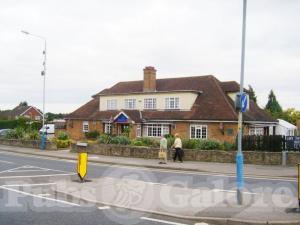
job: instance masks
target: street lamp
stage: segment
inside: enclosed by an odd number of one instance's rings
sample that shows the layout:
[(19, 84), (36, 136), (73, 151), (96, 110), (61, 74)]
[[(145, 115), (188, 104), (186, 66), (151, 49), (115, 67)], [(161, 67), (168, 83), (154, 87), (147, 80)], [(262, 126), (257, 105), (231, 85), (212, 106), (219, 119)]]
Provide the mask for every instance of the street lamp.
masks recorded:
[[(236, 157), (236, 169), (237, 177), (236, 175), (237, 189), (237, 203), (240, 205), (244, 204), (243, 203), (243, 199), (244, 177), (244, 166), (242, 148), (242, 120), (243, 114), (242, 110), (239, 110), (238, 119), (238, 151)], [(243, 13), (242, 34), (242, 39), (241, 60), (240, 81), (240, 91), (239, 96), (241, 97), (244, 93), (243, 87), (244, 85), (244, 74), (245, 54), (245, 50), (246, 28), (246, 20), (247, 4), (247, 0), (243, 0)]]
[(43, 77), (43, 107), (42, 124), (43, 129), (40, 148), (43, 149), (45, 149), (45, 143), (46, 139), (45, 134), (45, 90), (46, 66), (46, 49), (47, 45), (46, 38), (45, 38), (42, 36), (30, 33), (26, 31), (22, 30), (21, 32), (27, 35), (29, 35), (43, 40), (44, 42), (44, 48), (43, 52), (44, 58), (43, 66), (44, 70), (41, 73), (41, 74)]

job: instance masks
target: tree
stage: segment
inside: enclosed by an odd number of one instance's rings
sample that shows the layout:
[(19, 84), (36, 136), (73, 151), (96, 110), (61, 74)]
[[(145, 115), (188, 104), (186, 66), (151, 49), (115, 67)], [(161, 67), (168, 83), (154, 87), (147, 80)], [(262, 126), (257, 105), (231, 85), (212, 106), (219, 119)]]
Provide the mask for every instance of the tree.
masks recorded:
[(294, 108), (288, 108), (288, 109), (283, 111), (281, 115), (281, 118), (295, 125), (296, 125), (298, 120), (300, 120), (300, 111), (298, 111)]
[(65, 115), (61, 113), (56, 114), (54, 113), (48, 112), (47, 114), (46, 112), (46, 117), (48, 122), (51, 121), (53, 121), (55, 119), (63, 119)]
[(28, 104), (25, 100), (24, 102), (20, 102), (19, 105), (20, 106), (28, 106)]
[(280, 116), (282, 112), (282, 108), (278, 102), (274, 93), (273, 90), (271, 90), (268, 97), (268, 101), (265, 107), (265, 111), (266, 110), (271, 113), (271, 115), (275, 118), (281, 117)]
[(250, 100), (253, 100), (256, 104), (257, 102), (257, 97), (254, 90), (251, 85), (248, 85), (248, 89), (249, 87), (248, 91)]

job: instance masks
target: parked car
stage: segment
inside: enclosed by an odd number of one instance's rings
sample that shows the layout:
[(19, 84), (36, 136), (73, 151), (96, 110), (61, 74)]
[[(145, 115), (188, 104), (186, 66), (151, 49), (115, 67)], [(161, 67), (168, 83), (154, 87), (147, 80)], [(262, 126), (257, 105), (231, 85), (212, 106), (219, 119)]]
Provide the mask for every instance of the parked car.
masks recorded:
[(53, 124), (45, 124), (44, 127), (42, 127), (39, 131), (40, 134), (42, 134), (45, 129), (46, 135), (46, 137), (49, 138), (53, 138), (55, 134), (55, 125)]
[(0, 138), (6, 137), (4, 136), (12, 129), (0, 129)]

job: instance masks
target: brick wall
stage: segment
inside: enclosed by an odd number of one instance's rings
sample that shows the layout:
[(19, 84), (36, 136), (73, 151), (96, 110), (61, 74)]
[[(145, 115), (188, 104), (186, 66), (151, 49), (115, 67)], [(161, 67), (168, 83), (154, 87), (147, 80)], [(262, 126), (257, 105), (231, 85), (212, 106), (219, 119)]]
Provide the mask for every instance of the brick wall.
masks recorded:
[(220, 123), (196, 123), (176, 122), (174, 128), (171, 128), (171, 134), (179, 133), (182, 138), (189, 138), (190, 136), (190, 125), (193, 124), (207, 125), (208, 131), (208, 139), (213, 139), (221, 141), (234, 142), (237, 134), (237, 124), (231, 123), (223, 123), (223, 125), (220, 125)]
[[(76, 140), (84, 139), (85, 137), (83, 130), (83, 120), (68, 120), (67, 123), (67, 132), (70, 138)], [(100, 132), (101, 133), (103, 133), (103, 125), (101, 121), (88, 121), (89, 123), (89, 131), (93, 131), (96, 130)]]

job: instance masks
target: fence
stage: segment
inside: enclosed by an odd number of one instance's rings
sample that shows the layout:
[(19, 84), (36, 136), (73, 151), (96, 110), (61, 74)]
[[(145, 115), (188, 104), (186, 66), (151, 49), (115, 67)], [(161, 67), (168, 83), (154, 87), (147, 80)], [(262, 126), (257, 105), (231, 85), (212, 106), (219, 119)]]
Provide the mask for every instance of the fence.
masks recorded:
[(268, 151), (272, 152), (289, 151), (300, 151), (300, 136), (283, 136), (279, 135), (261, 136), (252, 135), (250, 136), (243, 136), (242, 144), (244, 150), (257, 151)]

